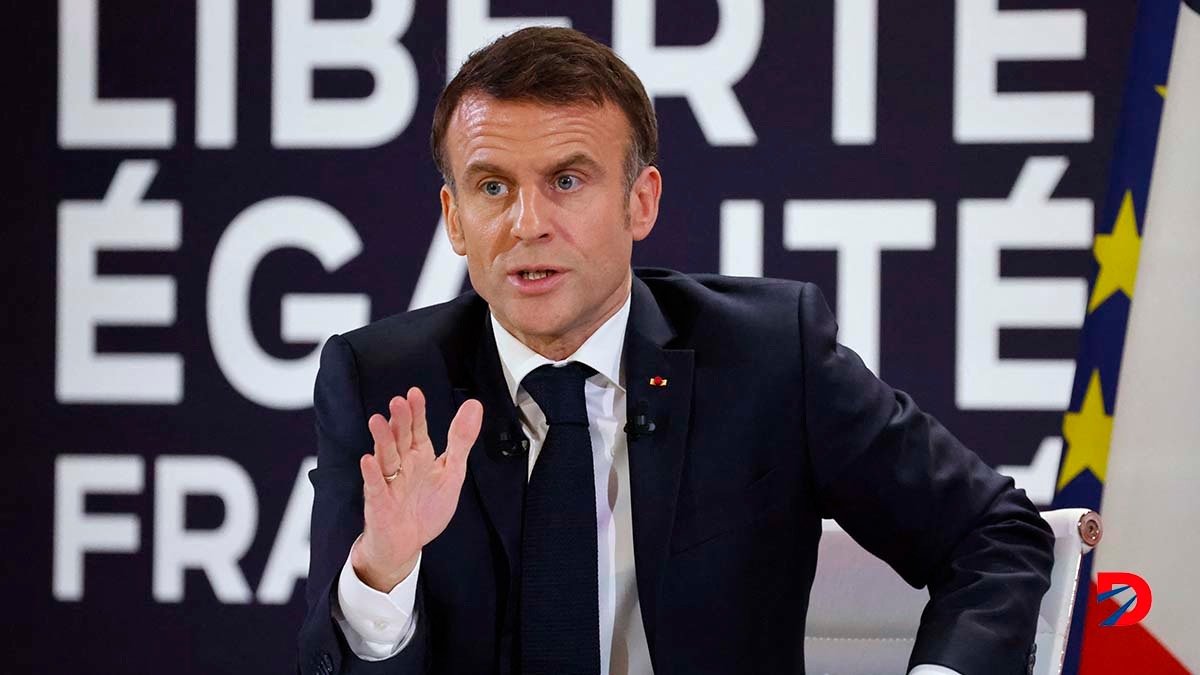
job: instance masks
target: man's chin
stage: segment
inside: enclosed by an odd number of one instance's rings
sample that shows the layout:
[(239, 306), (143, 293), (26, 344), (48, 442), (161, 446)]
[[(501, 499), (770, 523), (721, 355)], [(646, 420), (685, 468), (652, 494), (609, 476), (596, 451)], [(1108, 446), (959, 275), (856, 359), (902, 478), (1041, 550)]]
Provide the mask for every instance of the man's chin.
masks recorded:
[(508, 331), (520, 339), (535, 339), (542, 340), (551, 339), (560, 335), (566, 329), (563, 322), (552, 320), (553, 312), (552, 304), (541, 299), (536, 302), (526, 299), (506, 308), (508, 311), (498, 314), (493, 306), (493, 312)]
[(535, 321), (531, 322), (516, 322), (510, 330), (520, 339), (527, 341), (550, 342), (554, 341), (563, 336), (565, 329), (557, 325), (547, 323), (543, 321)]

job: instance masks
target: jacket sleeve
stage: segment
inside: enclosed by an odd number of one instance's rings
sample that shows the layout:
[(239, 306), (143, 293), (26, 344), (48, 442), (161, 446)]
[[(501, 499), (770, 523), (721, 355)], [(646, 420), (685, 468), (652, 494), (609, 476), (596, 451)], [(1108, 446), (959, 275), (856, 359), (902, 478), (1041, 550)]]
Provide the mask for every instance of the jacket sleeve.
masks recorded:
[(1053, 533), (1021, 489), (1015, 489), (1013, 481), (995, 472), (901, 391), (895, 390), (874, 376), (855, 353), (836, 343), (837, 325), (818, 288), (807, 284), (801, 291), (799, 312), (807, 437), (819, 505), (824, 517), (833, 517), (862, 546), (888, 563), (913, 587), (929, 587), (929, 598), (909, 664), (940, 664), (965, 674), (1026, 672), (1042, 596), (1048, 588), (1053, 558)]
[(309, 475), (314, 488), (310, 540), (310, 565), (306, 589), (307, 613), (299, 635), (299, 670), (304, 675), (331, 675), (335, 673), (423, 673), (428, 671), (428, 643), (420, 587), (416, 599), (417, 628), (409, 644), (395, 656), (387, 660), (370, 662), (359, 659), (349, 648), (331, 612), (337, 596), (337, 578), (353, 543), (363, 529), (363, 497), (359, 458), (373, 447), (366, 421), (353, 349), (343, 337), (334, 334), (323, 348), (314, 394), (318, 456), (317, 467)]

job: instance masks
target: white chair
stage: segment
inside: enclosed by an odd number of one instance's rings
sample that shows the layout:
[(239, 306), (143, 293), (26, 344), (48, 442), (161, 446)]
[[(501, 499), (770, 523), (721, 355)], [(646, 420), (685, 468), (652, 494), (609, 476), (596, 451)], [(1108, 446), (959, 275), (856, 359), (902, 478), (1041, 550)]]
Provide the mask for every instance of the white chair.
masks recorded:
[[(910, 588), (890, 567), (858, 545), (833, 521), (825, 521), (809, 608), (805, 640), (806, 671), (813, 675), (877, 675), (887, 673), (905, 673), (922, 611), (928, 599), (927, 591)], [(1037, 649), (1034, 671), (1035, 675), (1057, 675), (1061, 670), (1074, 605), (1081, 559), (1100, 540), (1100, 516), (1085, 509), (1062, 509), (1041, 513), (1055, 533), (1054, 562), (1050, 588), (1041, 602), (1036, 637)]]

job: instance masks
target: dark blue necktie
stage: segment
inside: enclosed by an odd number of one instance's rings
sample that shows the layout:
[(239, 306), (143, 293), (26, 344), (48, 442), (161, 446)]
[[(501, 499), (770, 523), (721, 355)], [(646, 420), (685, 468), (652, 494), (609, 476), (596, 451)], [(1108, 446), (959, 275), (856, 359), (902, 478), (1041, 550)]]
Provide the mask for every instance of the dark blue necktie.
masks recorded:
[(545, 415), (549, 428), (526, 488), (522, 545), (521, 614), (521, 671), (527, 675), (598, 675), (600, 669), (596, 510), (593, 463), (584, 390), (584, 380), (596, 371), (578, 362), (559, 367), (544, 364), (527, 375), (521, 383)]

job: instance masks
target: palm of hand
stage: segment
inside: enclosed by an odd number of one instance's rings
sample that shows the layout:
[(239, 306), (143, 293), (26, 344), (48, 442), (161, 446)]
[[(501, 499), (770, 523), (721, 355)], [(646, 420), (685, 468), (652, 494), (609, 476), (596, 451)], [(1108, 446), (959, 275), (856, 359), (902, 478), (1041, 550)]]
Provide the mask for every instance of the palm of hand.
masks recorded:
[(377, 589), (387, 591), (409, 574), (420, 550), (444, 530), (455, 512), (464, 478), (470, 449), (478, 435), (482, 419), (482, 405), (471, 399), (461, 406), (450, 426), (446, 451), (437, 457), (426, 426), (424, 396), (415, 386), (403, 397), (394, 397), (389, 405), (390, 419), (377, 414), (370, 418), (368, 425), (375, 443), (373, 455), (364, 455), (360, 462), (364, 483), (364, 533), (352, 551), (352, 564), (362, 580)]

